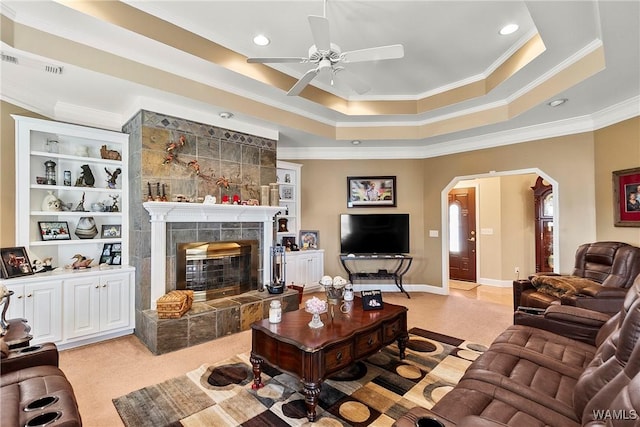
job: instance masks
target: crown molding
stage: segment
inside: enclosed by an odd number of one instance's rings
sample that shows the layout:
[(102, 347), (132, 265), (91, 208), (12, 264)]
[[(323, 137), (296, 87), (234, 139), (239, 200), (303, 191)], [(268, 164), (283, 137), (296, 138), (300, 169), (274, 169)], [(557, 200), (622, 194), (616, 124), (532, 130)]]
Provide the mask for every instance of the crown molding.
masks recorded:
[(277, 153), (279, 159), (298, 160), (308, 159), (321, 160), (372, 159), (418, 159), (429, 158), (532, 141), (594, 131), (634, 117), (640, 116), (640, 97), (634, 97), (620, 103), (597, 112), (593, 114), (564, 120), (497, 132), (474, 137), (446, 141), (420, 147), (393, 147), (393, 151), (386, 147), (368, 147), (364, 146), (350, 147), (278, 147)]

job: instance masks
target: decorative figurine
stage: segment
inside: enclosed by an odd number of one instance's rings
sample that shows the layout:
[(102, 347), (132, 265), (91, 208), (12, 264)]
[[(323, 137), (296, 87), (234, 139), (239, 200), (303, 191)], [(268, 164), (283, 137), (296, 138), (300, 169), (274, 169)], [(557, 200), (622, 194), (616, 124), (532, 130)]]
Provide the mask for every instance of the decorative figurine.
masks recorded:
[(107, 179), (107, 184), (109, 189), (115, 189), (116, 187), (116, 181), (118, 177), (121, 173), (121, 168), (117, 168), (113, 173), (111, 172), (105, 167), (105, 171), (109, 177), (109, 179)]
[(86, 210), (84, 206), (85, 196), (85, 192), (83, 192), (81, 199), (74, 211), (79, 212), (85, 212)]
[(88, 164), (86, 164), (81, 166), (82, 171), (79, 176), (76, 182), (76, 186), (83, 186), (92, 187), (95, 183), (95, 178)]
[(44, 198), (42, 202), (41, 209), (43, 211), (62, 211), (62, 202), (54, 195), (52, 191), (48, 191), (48, 194)]
[(90, 265), (93, 260), (92, 258), (87, 258), (81, 254), (77, 254), (72, 257), (72, 259), (76, 259), (75, 260), (71, 266), (73, 269), (90, 268)]
[(121, 155), (118, 151), (112, 150), (107, 149), (107, 145), (103, 145), (100, 150), (100, 152), (102, 159), (115, 160), (121, 160)]
[(110, 208), (111, 212), (119, 212), (118, 201), (118, 195), (109, 195), (113, 201), (113, 202)]

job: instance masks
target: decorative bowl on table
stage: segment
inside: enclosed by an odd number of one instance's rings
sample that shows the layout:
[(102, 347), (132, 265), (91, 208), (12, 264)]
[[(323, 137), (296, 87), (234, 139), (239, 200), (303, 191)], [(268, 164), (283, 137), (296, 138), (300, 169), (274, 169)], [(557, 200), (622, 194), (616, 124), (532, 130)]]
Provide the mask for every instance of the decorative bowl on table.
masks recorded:
[(312, 314), (312, 320), (308, 324), (309, 327), (314, 328), (319, 328), (325, 326), (320, 317), (320, 314), (327, 312), (327, 302), (316, 297), (313, 297), (305, 302), (305, 312)]

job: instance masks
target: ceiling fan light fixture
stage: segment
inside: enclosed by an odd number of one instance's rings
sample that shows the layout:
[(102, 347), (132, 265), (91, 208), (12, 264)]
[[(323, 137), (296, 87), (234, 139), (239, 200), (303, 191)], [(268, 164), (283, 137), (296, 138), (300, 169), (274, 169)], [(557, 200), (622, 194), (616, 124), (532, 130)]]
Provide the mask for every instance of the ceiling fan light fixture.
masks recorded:
[(265, 46), (269, 44), (270, 43), (270, 39), (264, 35), (262, 34), (258, 34), (260, 35), (256, 35), (253, 39), (253, 43), (259, 46)]
[(519, 29), (519, 25), (515, 24), (511, 23), (513, 24), (508, 24), (501, 28), (499, 32), (500, 35), (507, 35), (511, 34), (515, 32)]
[(564, 104), (569, 100), (565, 98), (558, 98), (560, 99), (556, 99), (549, 102), (548, 105), (552, 107), (556, 107), (560, 106)]

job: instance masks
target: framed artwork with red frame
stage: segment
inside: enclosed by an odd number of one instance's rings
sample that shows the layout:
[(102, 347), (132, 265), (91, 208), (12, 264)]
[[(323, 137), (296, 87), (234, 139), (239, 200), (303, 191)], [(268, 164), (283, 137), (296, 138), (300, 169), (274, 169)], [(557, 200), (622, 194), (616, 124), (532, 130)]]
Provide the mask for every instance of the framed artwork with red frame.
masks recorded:
[(640, 168), (633, 168), (613, 172), (614, 215), (614, 226), (636, 227), (640, 227)]

